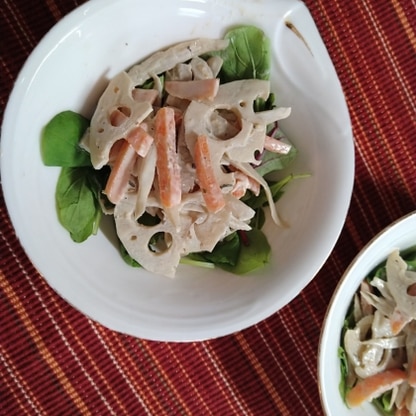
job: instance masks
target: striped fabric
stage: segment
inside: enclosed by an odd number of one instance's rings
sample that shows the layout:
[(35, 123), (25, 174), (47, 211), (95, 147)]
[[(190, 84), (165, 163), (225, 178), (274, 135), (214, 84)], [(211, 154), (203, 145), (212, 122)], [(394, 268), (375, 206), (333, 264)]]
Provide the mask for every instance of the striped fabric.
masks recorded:
[[(351, 260), (369, 239), (392, 221), (416, 209), (416, 5), (415, 0), (306, 0), (306, 4), (311, 12), (339, 75), (350, 111), (356, 148), (356, 165), (355, 184), (346, 224), (332, 254), (315, 279), (288, 305), (263, 322), (238, 333), (211, 341), (185, 344), (151, 342), (115, 333), (88, 319), (59, 297), (36, 271), (21, 248), (12, 228), (3, 199), (0, 194), (0, 415), (159, 415), (322, 415), (316, 372), (319, 335), (328, 303), (339, 278)], [(3, 111), (19, 69), (42, 36), (61, 18), (82, 2), (74, 0), (2, 0), (0, 7), (1, 110)]]

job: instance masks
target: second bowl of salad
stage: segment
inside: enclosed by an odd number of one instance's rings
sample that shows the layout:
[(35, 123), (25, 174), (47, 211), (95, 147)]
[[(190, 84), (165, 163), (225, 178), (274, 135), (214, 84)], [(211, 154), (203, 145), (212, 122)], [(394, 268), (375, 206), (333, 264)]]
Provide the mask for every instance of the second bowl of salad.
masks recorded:
[(323, 408), (328, 416), (388, 415), (414, 415), (416, 411), (416, 260), (416, 213), (413, 212), (396, 221), (371, 240), (356, 257), (340, 280), (332, 298), (326, 315), (320, 341), (318, 369), (319, 373), (319, 384)]

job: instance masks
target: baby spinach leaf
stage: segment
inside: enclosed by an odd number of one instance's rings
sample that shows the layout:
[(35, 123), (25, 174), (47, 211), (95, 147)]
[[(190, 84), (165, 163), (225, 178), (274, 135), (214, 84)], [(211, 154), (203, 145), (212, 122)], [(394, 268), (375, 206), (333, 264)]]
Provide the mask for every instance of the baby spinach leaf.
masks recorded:
[(266, 237), (262, 231), (254, 228), (253, 229), (244, 233), (244, 240), (240, 246), (238, 259), (235, 265), (223, 264), (219, 264), (220, 267), (235, 274), (242, 275), (264, 267), (269, 262), (271, 253), (271, 248)]
[(244, 238), (240, 237), (238, 232), (234, 232), (216, 245), (212, 252), (208, 252), (192, 253), (188, 256), (191, 261), (202, 262), (208, 262), (214, 264), (218, 267), (235, 274), (242, 275), (263, 267), (269, 262), (271, 249), (266, 237), (263, 232), (257, 229), (253, 229), (244, 233)]
[(73, 241), (78, 242), (85, 241), (91, 234), (96, 234), (101, 216), (101, 210), (99, 202), (96, 197), (97, 191), (89, 177), (94, 174), (94, 169), (89, 167), (79, 167), (75, 168), (69, 167), (63, 167), (58, 179), (56, 191), (56, 200), (58, 216), (59, 220), (62, 225), (70, 234)]
[(90, 157), (88, 153), (79, 146), (79, 142), (89, 125), (89, 120), (85, 118), (81, 115), (72, 111), (64, 111), (53, 117), (43, 130), (41, 141), (41, 152), (43, 163), (47, 166), (76, 167), (91, 165)]
[(224, 37), (229, 40), (229, 44), (227, 48), (215, 53), (223, 58), (223, 65), (220, 74), (221, 83), (244, 79), (269, 79), (270, 73), (271, 51), (269, 39), (265, 36), (264, 32), (258, 28), (253, 26), (240, 26), (229, 30)]
[(237, 262), (239, 254), (240, 248), (240, 240), (238, 234), (235, 232), (225, 238), (217, 244), (211, 252), (203, 252), (202, 255), (205, 259), (219, 266), (224, 265), (235, 266)]
[(255, 168), (258, 173), (262, 176), (275, 171), (284, 169), (290, 165), (297, 155), (297, 151), (295, 147), (292, 147), (287, 154), (280, 154), (272, 152), (265, 150), (262, 160), (261, 164)]

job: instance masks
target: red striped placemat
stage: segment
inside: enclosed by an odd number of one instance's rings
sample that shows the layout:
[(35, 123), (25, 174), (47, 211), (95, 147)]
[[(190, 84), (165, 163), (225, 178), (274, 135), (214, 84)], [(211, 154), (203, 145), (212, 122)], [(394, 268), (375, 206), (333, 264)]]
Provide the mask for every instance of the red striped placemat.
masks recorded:
[[(306, 1), (337, 70), (350, 111), (356, 148), (356, 168), (354, 192), (345, 226), (332, 254), (314, 280), (288, 305), (265, 321), (238, 333), (211, 341), (180, 344), (145, 341), (110, 331), (76, 311), (54, 292), (36, 271), (21, 248), (12, 228), (2, 195), (0, 204), (0, 415), (90, 415), (322, 415), (317, 382), (316, 363), (320, 331), (327, 305), (337, 282), (350, 261), (370, 238), (392, 221), (416, 208), (416, 110), (416, 4), (411, 0), (362, 1), (358, 0), (310, 0)], [(54, 23), (80, 3), (73, 0), (46, 0), (37, 2), (4, 0), (0, 5), (1, 109), (3, 110), (19, 69), (39, 40)]]

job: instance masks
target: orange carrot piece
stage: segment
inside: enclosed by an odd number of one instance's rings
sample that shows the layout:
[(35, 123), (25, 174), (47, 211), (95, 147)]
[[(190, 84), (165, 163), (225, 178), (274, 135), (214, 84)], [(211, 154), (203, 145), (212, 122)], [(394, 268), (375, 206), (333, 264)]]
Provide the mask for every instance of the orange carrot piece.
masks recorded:
[(361, 405), (364, 401), (369, 401), (400, 384), (407, 379), (407, 375), (405, 371), (398, 369), (390, 369), (359, 381), (357, 383), (346, 395), (346, 402), (350, 408)]
[(147, 154), (154, 140), (152, 136), (142, 127), (138, 126), (129, 132), (126, 139), (134, 149), (139, 156), (145, 157)]
[(120, 151), (122, 148), (125, 141), (124, 139), (119, 139), (121, 140), (117, 140), (112, 146), (110, 150), (109, 155), (108, 165), (111, 167), (112, 167), (117, 159), (118, 156)]
[(213, 100), (217, 94), (219, 86), (219, 79), (208, 79), (185, 81), (165, 81), (165, 88), (168, 93), (174, 96), (182, 99), (193, 100)]
[(131, 114), (131, 112), (130, 108), (122, 106), (121, 106), (116, 109), (113, 110), (109, 116), (110, 121), (109, 119), (111, 125), (117, 127), (121, 125), (127, 121)]
[(196, 174), (208, 211), (215, 213), (222, 209), (225, 205), (225, 201), (220, 187), (216, 179), (211, 159), (207, 137), (203, 135), (199, 135), (197, 138), (194, 149), (194, 159), (196, 170)]
[(178, 161), (178, 156), (176, 152), (176, 139), (175, 116), (174, 109), (167, 107), (163, 107), (156, 112), (155, 121), (155, 141), (157, 157), (156, 166), (159, 188), (160, 198), (162, 205), (166, 208), (170, 208), (179, 205), (181, 200), (181, 182), (180, 167)]
[(126, 191), (132, 170), (137, 159), (137, 155), (134, 149), (127, 141), (123, 140), (118, 151), (117, 156), (106, 184), (104, 192), (112, 203), (117, 204), (121, 199)]

